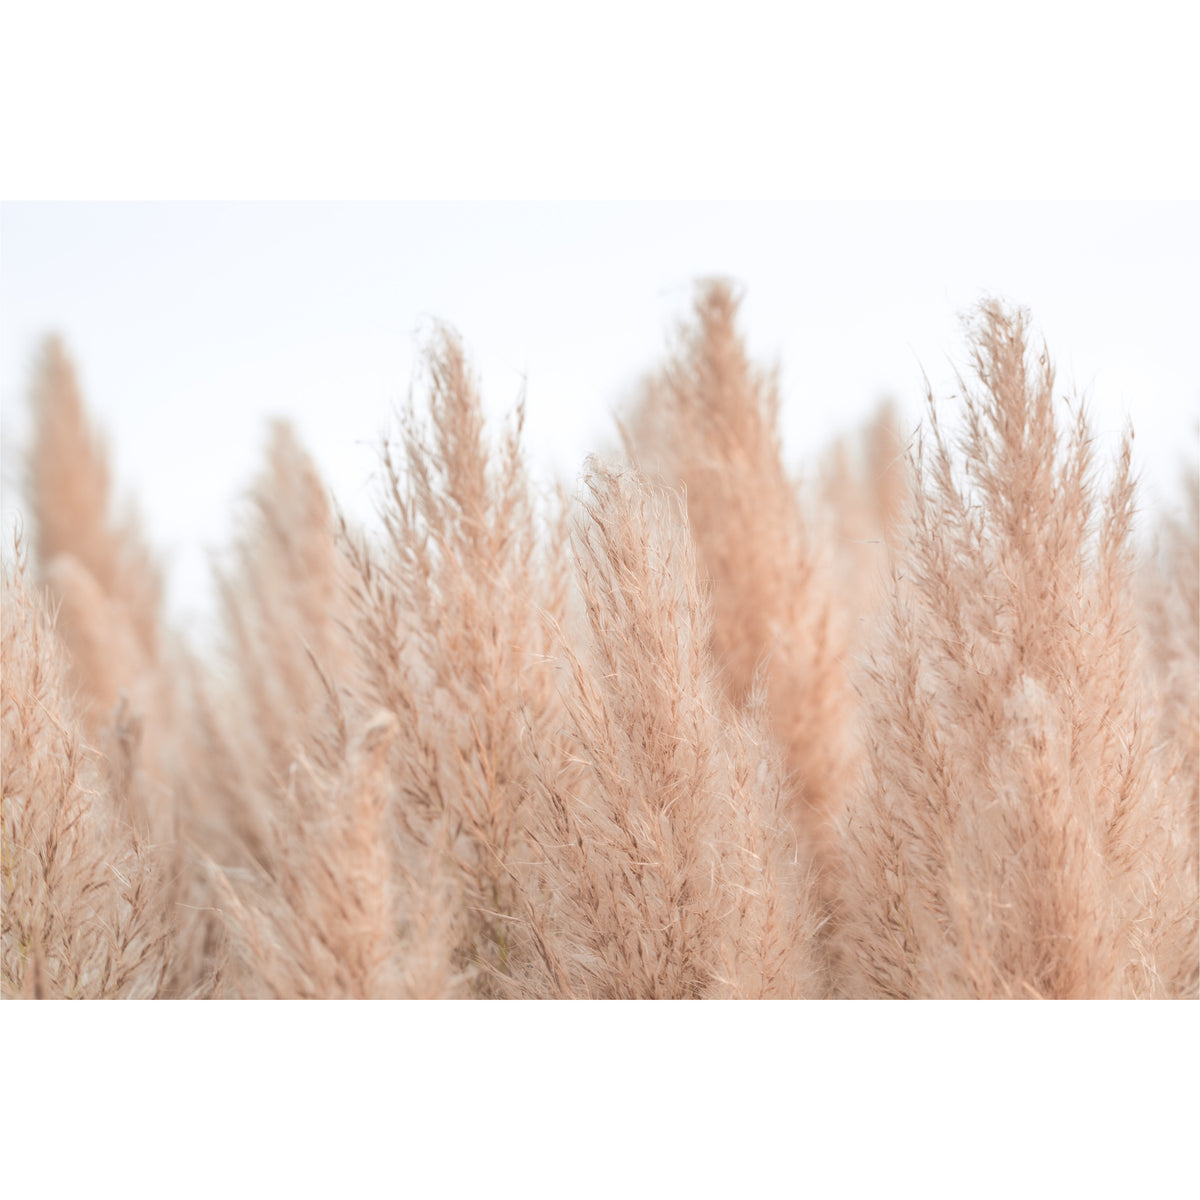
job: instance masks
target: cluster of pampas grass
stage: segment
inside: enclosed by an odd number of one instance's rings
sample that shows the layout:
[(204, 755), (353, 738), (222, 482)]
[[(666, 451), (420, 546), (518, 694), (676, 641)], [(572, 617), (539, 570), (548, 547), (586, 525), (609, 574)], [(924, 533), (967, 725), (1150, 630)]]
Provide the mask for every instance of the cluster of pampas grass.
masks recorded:
[(291, 428), (274, 426), (233, 547), (218, 569), (219, 629), (202, 652), (168, 628), (159, 573), (133, 516), (116, 516), (106, 460), (61, 344), (49, 342), (37, 370), (27, 489), (32, 538), (6, 551), (3, 593), (3, 889), (1, 994), (6, 997), (1196, 997), (1198, 992), (1198, 550), (1195, 476), (1186, 520), (1164, 521), (1145, 547), (1136, 542), (1129, 439), (1102, 465), (1082, 404), (1057, 399), (1050, 364), (1022, 312), (991, 302), (977, 310), (959, 413), (937, 403), (910, 438), (889, 408), (794, 479), (782, 460), (777, 379), (748, 362), (730, 286), (700, 284), (692, 317), (621, 423), (622, 454), (588, 461), (575, 488), (538, 489), (526, 468), (520, 404), (504, 431), (490, 433), (462, 343), (439, 329), (425, 354), (427, 377), (382, 444), (377, 526), (361, 529), (340, 512)]

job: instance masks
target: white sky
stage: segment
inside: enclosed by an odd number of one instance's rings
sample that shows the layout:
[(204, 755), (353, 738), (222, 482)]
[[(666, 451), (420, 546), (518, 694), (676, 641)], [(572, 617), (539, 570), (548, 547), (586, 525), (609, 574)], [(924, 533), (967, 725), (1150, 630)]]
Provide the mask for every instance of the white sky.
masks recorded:
[(205, 608), (206, 551), (229, 541), (233, 508), (258, 468), (268, 417), (290, 416), (340, 501), (358, 517), (369, 514), (375, 440), (412, 381), (421, 341), (437, 317), (459, 328), (482, 378), (486, 404), (499, 417), (526, 386), (528, 442), (540, 472), (574, 475), (583, 456), (612, 438), (611, 410), (662, 356), (676, 321), (688, 312), (694, 277), (716, 272), (733, 276), (745, 287), (744, 324), (755, 357), (781, 363), (785, 449), (794, 464), (861, 420), (884, 394), (896, 397), (913, 423), (920, 415), (924, 371), (944, 394), (965, 354), (958, 316), (989, 291), (1029, 306), (1049, 343), (1063, 386), (1090, 394), (1097, 427), (1111, 445), (1128, 414), (1135, 424), (1139, 460), (1152, 491), (1173, 499), (1179, 462), (1194, 451), (1200, 380), (1193, 353), (1196, 310), (1190, 288), (1199, 275), (1192, 210), (1165, 202), (1074, 213), (1059, 205), (990, 214), (980, 206), (918, 204), (890, 199), (853, 206), (805, 202), (446, 202), (375, 204), (7, 205), (0, 214), (0, 395), (5, 431), (5, 509), (13, 508), (14, 449), (24, 441), (31, 356), (45, 331), (61, 330), (77, 363), (87, 402), (108, 435), (120, 489), (137, 497), (153, 539), (171, 561), (175, 606)]
[[(368, 513), (374, 441), (412, 382), (420, 339), (439, 318), (462, 332), (492, 413), (506, 412), (525, 381), (528, 444), (539, 470), (569, 475), (612, 435), (611, 410), (661, 355), (700, 275), (728, 274), (744, 286), (743, 322), (754, 357), (782, 365), (785, 447), (794, 467), (890, 394), (916, 422), (926, 373), (942, 394), (965, 357), (959, 317), (986, 293), (1029, 306), (1059, 368), (1060, 387), (1089, 394), (1097, 427), (1110, 444), (1130, 416), (1149, 502), (1174, 501), (1180, 461), (1195, 458), (1200, 382), (1194, 351), (1200, 254), (1194, 145), (1200, 100), (1177, 6), (1147, 6), (1134, 27), (1117, 7), (1009, 3), (1003, 23), (961, 5), (840, 5), (835, 12), (749, 3), (732, 23), (725, 8), (612, 5), (586, 22), (544, 4), (407, 6), (369, 38), (365, 5), (340, 7), (337, 24), (273, 5), (236, 9), (245, 38), (268, 37), (270, 73), (214, 20), (183, 30), (152, 6), (122, 2), (104, 13), (54, 1), (10, 18), (16, 32), (54, 52), (49, 72), (10, 52), (0, 76), (7, 122), (5, 154), (17, 182), (4, 197), (70, 196), (74, 204), (7, 202), (0, 211), (0, 378), (6, 523), (12, 521), (32, 353), (50, 328), (66, 336), (92, 412), (109, 436), (120, 492), (134, 496), (171, 567), (174, 608), (206, 608), (208, 552), (228, 544), (235, 503), (257, 471), (268, 416), (290, 416), (341, 503), (358, 516)], [(94, 39), (120, 40), (122, 29), (176, 49), (169, 69), (139, 54), (124, 72), (94, 53)], [(86, 203), (97, 198), (179, 200), (191, 203)]]

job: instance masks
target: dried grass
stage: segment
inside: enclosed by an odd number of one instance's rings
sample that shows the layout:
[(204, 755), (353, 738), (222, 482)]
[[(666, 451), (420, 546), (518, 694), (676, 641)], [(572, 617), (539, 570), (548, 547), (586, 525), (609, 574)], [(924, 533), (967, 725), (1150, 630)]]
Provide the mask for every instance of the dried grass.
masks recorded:
[(1052, 370), (1023, 313), (988, 302), (971, 328), (973, 380), (962, 384), (961, 436), (940, 404), (911, 443), (889, 408), (797, 480), (783, 466), (777, 381), (750, 364), (737, 328), (737, 297), (720, 281), (699, 285), (693, 316), (623, 427), (627, 462), (590, 461), (575, 493), (539, 494), (522, 451), (522, 404), (495, 437), (458, 337), (439, 329), (426, 353), (427, 376), (383, 445), (377, 528), (357, 529), (341, 514), (292, 430), (274, 425), (234, 548), (219, 570), (220, 632), (204, 655), (188, 651), (162, 618), (160, 574), (132, 515), (114, 519), (108, 465), (61, 344), (49, 342), (36, 377), (28, 487), (34, 553), (5, 555), (3, 602), (3, 901), (0, 994), (22, 996), (456, 997), (1196, 996), (1200, 745), (1197, 487), (1192, 474), (1186, 519), (1162, 522), (1152, 557), (1139, 558), (1128, 440), (1105, 476), (1082, 405), (1056, 400)]

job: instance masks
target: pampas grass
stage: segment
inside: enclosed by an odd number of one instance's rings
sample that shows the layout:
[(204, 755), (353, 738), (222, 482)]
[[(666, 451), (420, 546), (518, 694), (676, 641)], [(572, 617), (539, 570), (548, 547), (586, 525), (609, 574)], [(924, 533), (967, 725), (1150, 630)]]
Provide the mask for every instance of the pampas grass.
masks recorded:
[(5, 552), (3, 601), (3, 996), (385, 998), (1196, 997), (1198, 986), (1198, 500), (1193, 473), (1184, 518), (1164, 518), (1141, 546), (1128, 438), (1107, 462), (1081, 403), (1058, 397), (1048, 355), (1022, 311), (988, 301), (968, 331), (971, 368), (956, 406), (934, 399), (919, 431), (887, 407), (793, 476), (782, 459), (777, 377), (747, 359), (733, 289), (715, 280), (698, 285), (693, 310), (622, 424), (624, 457), (589, 460), (577, 484), (540, 490), (525, 463), (522, 403), (493, 431), (458, 335), (438, 329), (424, 353), (425, 373), (381, 444), (376, 522), (360, 528), (342, 514), (293, 430), (273, 425), (231, 549), (217, 564), (220, 618), (203, 651), (188, 649), (163, 617), (161, 576), (133, 513), (115, 514), (107, 460), (61, 342), (48, 341), (35, 380), (26, 490), (32, 539)]
[(587, 614), (588, 635), (583, 653), (564, 646), (569, 672), (565, 702), (574, 752), (572, 763), (557, 771), (538, 759), (544, 818), (536, 838), (548, 867), (550, 911), (534, 920), (550, 993), (636, 998), (690, 998), (709, 994), (765, 996), (811, 994), (814, 976), (815, 902), (801, 869), (777, 862), (781, 849), (798, 844), (784, 817), (782, 767), (767, 743), (761, 699), (745, 718), (727, 709), (711, 654), (709, 606), (698, 584), (688, 529), (672, 511), (676, 497), (658, 492), (636, 476), (592, 463), (574, 536), (576, 571)]
[(632, 416), (626, 441), (633, 459), (645, 470), (683, 492), (700, 571), (711, 595), (714, 617), (709, 638), (730, 700), (741, 705), (762, 679), (771, 726), (786, 756), (797, 817), (805, 826), (808, 844), (823, 857), (828, 824), (842, 804), (850, 775), (849, 721), (848, 632), (845, 611), (835, 601), (830, 548), (818, 516), (805, 508), (783, 465), (778, 424), (779, 394), (774, 376), (751, 367), (736, 327), (738, 302), (728, 284), (717, 280), (698, 288), (693, 323), (681, 330), (678, 347), (665, 368), (648, 383), (640, 407)]
[(22, 545), (17, 545), (12, 563), (5, 565), (3, 601), (3, 679), (0, 689), (3, 767), (3, 902), (0, 989), (5, 997), (66, 998), (152, 997), (164, 993), (168, 964), (169, 929), (165, 901), (167, 860), (139, 834), (126, 809), (127, 771), (107, 771), (105, 761), (83, 738), (68, 682), (66, 651), (30, 581)]
[(870, 757), (867, 776), (845, 818), (842, 917), (844, 989), (850, 995), (1084, 998), (1180, 994), (1191, 989), (1184, 965), (1194, 947), (1195, 887), (1187, 878), (1189, 841), (1182, 779), (1153, 739), (1154, 700), (1141, 686), (1142, 639), (1135, 616), (1132, 479), (1127, 435), (1105, 486), (1098, 483), (1093, 440), (1082, 405), (1058, 414), (1047, 351), (1032, 344), (1026, 316), (990, 302), (982, 307), (972, 334), (975, 384), (963, 386), (964, 430), (957, 443), (943, 430), (935, 405), (917, 457), (915, 499), (897, 557), (887, 615), (860, 684)]

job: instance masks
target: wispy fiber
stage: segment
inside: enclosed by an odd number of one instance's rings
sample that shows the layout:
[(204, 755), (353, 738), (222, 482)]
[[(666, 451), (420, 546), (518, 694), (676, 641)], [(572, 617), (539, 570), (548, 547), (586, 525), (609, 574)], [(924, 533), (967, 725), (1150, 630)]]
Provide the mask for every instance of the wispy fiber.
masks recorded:
[(690, 539), (670, 496), (656, 492), (632, 475), (592, 463), (574, 539), (576, 567), (589, 630), (586, 653), (567, 648), (570, 681), (565, 699), (575, 751), (572, 763), (555, 770), (540, 762), (539, 783), (547, 802), (538, 841), (545, 856), (553, 904), (537, 926), (549, 990), (571, 995), (637, 998), (688, 998), (706, 995), (803, 995), (814, 987), (815, 902), (796, 858), (796, 834), (787, 828), (780, 763), (762, 725), (761, 702), (744, 719), (729, 715), (710, 652), (710, 607), (698, 584)]
[(1062, 429), (1053, 396), (1054, 377), (1045, 350), (1031, 347), (1026, 316), (991, 302), (982, 308), (972, 334), (975, 387), (964, 386), (964, 433), (956, 444), (944, 433), (932, 405), (928, 442), (920, 447), (912, 523), (901, 539), (887, 618), (860, 685), (871, 753), (868, 779), (845, 821), (844, 940), (847, 995), (1100, 997), (1174, 994), (1171, 964), (1187, 925), (1187, 902), (1173, 886), (1182, 865), (1171, 783), (1161, 770), (1140, 682), (1140, 642), (1132, 588), (1134, 491), (1127, 438), (1105, 489), (1095, 481), (1092, 433), (1078, 404)]
[(104, 762), (85, 742), (67, 681), (65, 655), (46, 609), (29, 583), (23, 549), (18, 544), (13, 561), (4, 566), (2, 655), (4, 671), (0, 680), (0, 759), (3, 763), (3, 842), (0, 869), (3, 879), (0, 991), (5, 997), (70, 998), (152, 997), (163, 993), (169, 955), (164, 876), (168, 863), (138, 836), (106, 784)]
[(845, 673), (849, 620), (834, 598), (832, 567), (820, 520), (803, 511), (796, 488), (783, 467), (778, 421), (779, 398), (776, 378), (751, 367), (736, 325), (738, 302), (729, 284), (718, 280), (698, 287), (693, 323), (681, 332), (679, 347), (664, 370), (648, 383), (640, 405), (630, 419), (627, 441), (631, 454), (646, 470), (683, 491), (701, 575), (711, 589), (713, 612), (711, 643), (731, 700), (740, 705), (752, 695), (761, 672), (772, 731), (783, 749), (805, 850), (826, 875), (832, 870), (831, 823), (842, 805), (852, 768), (850, 692)]
[(162, 615), (160, 575), (133, 518), (114, 515), (107, 459), (60, 343), (49, 341), (36, 372), (28, 479), (32, 557), (18, 540), (4, 559), (0, 766), (3, 806), (0, 996), (23, 997), (459, 998), (1196, 997), (1200, 991), (1200, 551), (1195, 474), (1184, 519), (1162, 522), (1152, 556), (1138, 548), (1129, 439), (1106, 468), (1081, 405), (1055, 400), (1053, 372), (1023, 313), (992, 302), (977, 311), (959, 415), (940, 402), (914, 435), (887, 406), (794, 479), (783, 464), (777, 380), (748, 362), (728, 284), (699, 286), (693, 314), (624, 426), (625, 462), (588, 461), (576, 489), (538, 490), (525, 460), (522, 405), (493, 433), (460, 339), (440, 328), (424, 353), (424, 376), (381, 447), (377, 521), (359, 529), (340, 512), (293, 429), (274, 423), (231, 550), (218, 561), (219, 626), (185, 642)]

